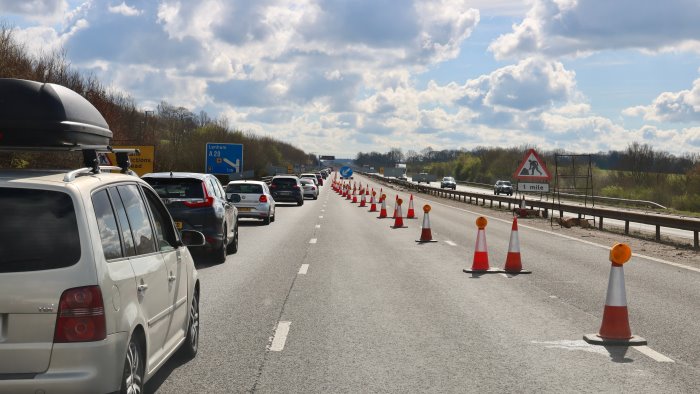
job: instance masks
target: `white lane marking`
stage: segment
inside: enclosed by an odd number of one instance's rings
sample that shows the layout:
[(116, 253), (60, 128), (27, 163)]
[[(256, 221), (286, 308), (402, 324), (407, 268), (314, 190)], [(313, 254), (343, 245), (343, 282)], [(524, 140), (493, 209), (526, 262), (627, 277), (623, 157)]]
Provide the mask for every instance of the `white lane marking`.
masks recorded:
[(300, 275), (306, 275), (309, 267), (309, 264), (302, 264), (298, 273)]
[(550, 295), (549, 298), (553, 299), (557, 299), (559, 297), (552, 295)]
[(315, 229), (316, 227), (317, 229), (321, 227), (321, 226), (322, 225), (319, 224), (315, 225)]
[(632, 346), (632, 348), (649, 357), (658, 362), (667, 362), (674, 363), (674, 360), (652, 349), (647, 346)]
[(450, 240), (445, 240), (445, 243), (451, 246), (457, 246), (457, 244)]
[(287, 321), (280, 321), (275, 331), (274, 337), (269, 350), (272, 351), (282, 351), (284, 348), (289, 331), (291, 322)]
[(325, 209), (321, 209), (321, 212), (325, 212)]
[[(537, 228), (518, 223), (518, 228), (525, 228), (547, 234), (586, 244), (592, 246), (607, 250), (611, 249), (609, 245), (603, 245), (573, 237)], [(700, 273), (700, 268), (697, 268), (681, 264), (675, 263), (654, 257), (633, 253), (633, 258), (638, 258), (645, 259), (664, 264)], [(508, 224), (512, 223), (511, 221), (487, 215), (441, 203), (433, 200), (433, 203), (479, 216), (483, 216), (491, 220), (499, 221)]]
[(311, 239), (310, 239), (309, 243), (312, 244), (316, 244), (317, 242), (317, 238), (313, 238)]
[(321, 215), (318, 217), (321, 219), (324, 217)]

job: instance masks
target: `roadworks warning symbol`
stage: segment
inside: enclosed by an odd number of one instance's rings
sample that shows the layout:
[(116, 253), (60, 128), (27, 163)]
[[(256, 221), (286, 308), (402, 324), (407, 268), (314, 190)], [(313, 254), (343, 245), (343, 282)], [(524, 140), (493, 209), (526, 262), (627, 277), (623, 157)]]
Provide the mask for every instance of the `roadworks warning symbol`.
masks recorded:
[(551, 175), (541, 159), (537, 154), (534, 149), (530, 149), (525, 155), (522, 162), (514, 174), (514, 178), (521, 180), (528, 180), (532, 181), (536, 180), (541, 181), (547, 181), (551, 180)]

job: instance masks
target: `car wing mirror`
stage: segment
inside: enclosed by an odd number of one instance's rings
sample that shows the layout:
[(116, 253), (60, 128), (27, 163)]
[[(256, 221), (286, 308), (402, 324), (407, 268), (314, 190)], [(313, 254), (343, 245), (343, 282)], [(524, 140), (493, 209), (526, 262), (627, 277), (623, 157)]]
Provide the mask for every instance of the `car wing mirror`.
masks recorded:
[(184, 246), (201, 246), (205, 245), (205, 237), (201, 232), (192, 230), (181, 230), (180, 234), (183, 247)]

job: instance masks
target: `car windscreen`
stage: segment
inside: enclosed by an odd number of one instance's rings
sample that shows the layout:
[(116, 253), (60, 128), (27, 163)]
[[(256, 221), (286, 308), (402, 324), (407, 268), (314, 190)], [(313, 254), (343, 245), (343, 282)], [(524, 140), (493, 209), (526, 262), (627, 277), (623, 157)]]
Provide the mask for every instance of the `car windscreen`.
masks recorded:
[(226, 189), (226, 193), (252, 194), (262, 194), (263, 190), (262, 186), (258, 184), (245, 184), (229, 184)]
[(149, 183), (161, 198), (184, 198), (201, 199), (204, 197), (203, 192), (202, 182), (200, 179), (190, 178), (151, 178), (145, 177), (144, 180)]
[(293, 188), (293, 186), (297, 185), (297, 180), (292, 178), (278, 178), (272, 180), (271, 184), (280, 189), (289, 189)]
[(67, 267), (76, 264), (81, 257), (80, 239), (74, 206), (71, 197), (64, 192), (19, 188), (0, 188), (0, 273), (36, 271)]

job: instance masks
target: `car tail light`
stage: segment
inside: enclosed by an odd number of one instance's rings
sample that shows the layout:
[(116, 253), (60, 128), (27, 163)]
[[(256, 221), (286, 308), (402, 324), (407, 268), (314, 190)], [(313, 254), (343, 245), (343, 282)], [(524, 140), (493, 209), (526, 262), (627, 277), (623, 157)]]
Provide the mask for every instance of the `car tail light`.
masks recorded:
[(315, 186), (311, 186), (311, 190), (316, 190), (316, 187)]
[(298, 189), (296, 190), (300, 189), (300, 186), (299, 185), (293, 185), (292, 189), (293, 188), (294, 189)]
[(89, 286), (85, 287), (75, 288), (64, 291), (60, 299), (57, 316), (54, 338), (54, 343), (82, 342), (97, 341), (106, 339), (106, 327), (104, 307), (102, 296), (98, 286)]
[(265, 203), (269, 201), (268, 200), (266, 196), (267, 195), (261, 195), (259, 199), (260, 204), (261, 203)]
[(201, 185), (203, 190), (204, 198), (204, 200), (191, 202), (192, 201), (184, 201), (184, 204), (189, 207), (192, 208), (210, 207), (213, 205), (214, 199), (214, 198), (209, 196), (206, 188), (204, 182), (202, 182)]

